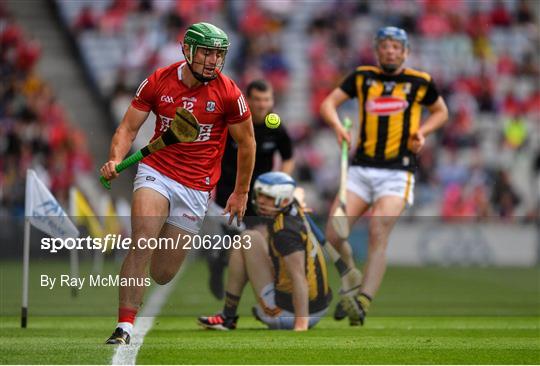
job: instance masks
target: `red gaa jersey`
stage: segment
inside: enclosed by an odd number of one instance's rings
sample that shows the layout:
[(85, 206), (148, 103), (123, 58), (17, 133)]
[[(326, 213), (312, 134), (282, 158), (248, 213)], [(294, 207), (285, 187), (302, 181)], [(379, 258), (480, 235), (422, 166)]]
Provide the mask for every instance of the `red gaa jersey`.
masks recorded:
[(177, 107), (183, 107), (193, 113), (200, 123), (201, 131), (197, 140), (189, 143), (179, 143), (168, 146), (144, 158), (142, 162), (152, 167), (165, 175), (190, 188), (205, 191), (211, 191), (218, 181), (221, 173), (221, 162), (227, 136), (227, 125), (243, 122), (251, 115), (249, 108), (240, 90), (232, 80), (220, 73), (216, 79), (193, 88), (188, 88), (181, 80), (181, 69), (187, 65), (182, 61), (157, 70), (141, 83), (131, 104), (136, 109), (147, 112), (151, 111), (156, 115), (155, 130), (152, 140), (161, 135), (169, 126), (173, 119)]

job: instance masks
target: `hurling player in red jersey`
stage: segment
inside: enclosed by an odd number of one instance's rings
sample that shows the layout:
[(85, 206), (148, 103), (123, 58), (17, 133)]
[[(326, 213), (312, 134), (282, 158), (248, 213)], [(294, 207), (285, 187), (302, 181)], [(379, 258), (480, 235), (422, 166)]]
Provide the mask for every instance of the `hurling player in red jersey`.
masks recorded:
[[(167, 129), (173, 118), (177, 107), (184, 107), (196, 116), (201, 126), (201, 133), (195, 142), (173, 144), (144, 158), (140, 164), (135, 180), (132, 207), (132, 237), (134, 248), (128, 252), (119, 275), (129, 283), (120, 287), (118, 324), (112, 336), (107, 340), (108, 344), (129, 344), (135, 317), (143, 298), (147, 263), (152, 277), (158, 284), (166, 284), (175, 276), (187, 252), (183, 250), (184, 238), (199, 231), (206, 212), (210, 192), (220, 178), (221, 163), (228, 131), (238, 144), (238, 163), (236, 184), (224, 210), (230, 214), (230, 224), (235, 216), (239, 222), (244, 216), (255, 157), (255, 142), (250, 111), (241, 92), (234, 82), (221, 73), (229, 44), (227, 35), (220, 29), (208, 23), (196, 23), (189, 27), (184, 37), (183, 52), (186, 60), (157, 70), (140, 84), (135, 96), (112, 140), (109, 159), (101, 169), (102, 175), (109, 180), (116, 177), (115, 167), (128, 152), (141, 126), (151, 110), (156, 116), (154, 139)], [(135, 245), (146, 239), (158, 237), (172, 238), (175, 242), (180, 237), (178, 249), (145, 249)]]

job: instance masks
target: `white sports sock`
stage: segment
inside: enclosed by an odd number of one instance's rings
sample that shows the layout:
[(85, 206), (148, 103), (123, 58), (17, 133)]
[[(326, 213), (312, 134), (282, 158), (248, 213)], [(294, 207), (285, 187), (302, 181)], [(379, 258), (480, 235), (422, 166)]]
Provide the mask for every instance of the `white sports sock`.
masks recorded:
[(275, 299), (275, 290), (274, 283), (270, 283), (263, 287), (261, 291), (260, 292), (260, 297), (268, 308), (272, 309), (276, 308)]
[(128, 322), (121, 322), (117, 324), (117, 328), (118, 327), (122, 329), (130, 335), (130, 337), (131, 337), (133, 330), (133, 324)]

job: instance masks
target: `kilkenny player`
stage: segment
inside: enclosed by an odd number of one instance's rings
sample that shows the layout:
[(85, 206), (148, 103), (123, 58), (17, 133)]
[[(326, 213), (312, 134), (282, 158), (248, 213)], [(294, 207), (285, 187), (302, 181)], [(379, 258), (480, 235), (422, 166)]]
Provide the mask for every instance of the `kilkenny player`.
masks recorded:
[(261, 175), (256, 179), (253, 190), (253, 204), (257, 214), (272, 219), (268, 225), (268, 243), (258, 230), (249, 230), (244, 233), (251, 236), (251, 248), (231, 250), (224, 308), (222, 312), (216, 315), (207, 317), (198, 317), (199, 324), (205, 328), (223, 330), (231, 330), (236, 328), (238, 318), (237, 310), (245, 285), (249, 280), (259, 303), (253, 309), (254, 316), (271, 329), (291, 329), (302, 331), (314, 326), (326, 312), (331, 299), (331, 291), (328, 285), (326, 265), (321, 247), (309, 234), (309, 229), (305, 220), (303, 211), (293, 197), (296, 183), (288, 174), (280, 172), (270, 172)]
[[(255, 156), (255, 143), (250, 111), (241, 92), (232, 80), (221, 73), (229, 45), (228, 37), (222, 30), (208, 23), (197, 23), (190, 26), (186, 31), (182, 48), (185, 60), (157, 70), (140, 84), (135, 96), (112, 140), (109, 159), (101, 169), (102, 175), (109, 180), (116, 177), (115, 167), (127, 154), (136, 135), (151, 111), (156, 115), (154, 139), (168, 129), (178, 107), (182, 107), (193, 113), (200, 123), (201, 131), (196, 141), (189, 143), (180, 143), (168, 146), (144, 158), (140, 164), (135, 178), (132, 206), (132, 239), (135, 244), (142, 238), (170, 237), (175, 239), (187, 237), (198, 232), (206, 212), (210, 193), (220, 178), (220, 165), (228, 130), (238, 145), (238, 163), (236, 184), (227, 201), (225, 209), (233, 218), (242, 219), (246, 205)], [(150, 276), (159, 284), (166, 284), (174, 277), (187, 253), (182, 248), (184, 243), (180, 243), (177, 249), (143, 249), (136, 247), (129, 251), (123, 263), (120, 274), (122, 278), (146, 278), (146, 267), (149, 263)], [(120, 287), (118, 324), (112, 336), (107, 340), (107, 344), (129, 344), (134, 321), (144, 294), (144, 287)]]
[[(339, 144), (344, 139), (350, 143), (350, 136), (342, 126), (336, 109), (348, 99), (357, 98), (359, 109), (359, 134), (354, 156), (348, 171), (346, 215), (350, 226), (371, 207), (372, 217), (369, 224), (368, 255), (364, 270), (364, 278), (358, 295), (340, 303), (346, 308), (352, 324), (363, 324), (366, 312), (382, 281), (386, 268), (386, 250), (391, 230), (406, 206), (413, 203), (414, 174), (416, 167), (416, 156), (422, 148), (426, 137), (442, 126), (448, 118), (447, 106), (439, 94), (431, 76), (427, 73), (404, 67), (409, 51), (408, 37), (404, 30), (393, 27), (383, 27), (376, 33), (374, 46), (379, 66), (359, 66), (323, 101), (320, 110), (322, 117), (335, 131)], [(338, 236), (329, 219), (326, 233), (328, 239), (339, 251), (349, 265), (354, 266), (350, 250)], [(427, 118), (421, 123), (423, 106), (429, 112)], [(331, 209), (331, 215), (336, 210), (338, 203), (337, 197)]]
[[(255, 138), (257, 146), (255, 164), (253, 175), (255, 177), (267, 172), (274, 170), (282, 171), (291, 175), (294, 168), (293, 146), (289, 135), (283, 124), (272, 130), (265, 126), (265, 117), (273, 111), (274, 103), (273, 89), (267, 81), (261, 79), (250, 82), (246, 89), (246, 97), (252, 116)], [(216, 188), (215, 203), (220, 206), (219, 213), (225, 206), (228, 198), (235, 189), (237, 164), (236, 158), (238, 147), (237, 143), (230, 137), (228, 137), (222, 162), (222, 176)], [(213, 295), (218, 299), (222, 299), (224, 295), (223, 284), (223, 272), (227, 262), (227, 250), (208, 251), (208, 259), (210, 274), (210, 288)], [(262, 219), (257, 217), (250, 200), (248, 201), (244, 221), (247, 228), (261, 228)], [(274, 160), (276, 153), (281, 159), (281, 164), (275, 164)], [(234, 225), (226, 229), (235, 229)]]

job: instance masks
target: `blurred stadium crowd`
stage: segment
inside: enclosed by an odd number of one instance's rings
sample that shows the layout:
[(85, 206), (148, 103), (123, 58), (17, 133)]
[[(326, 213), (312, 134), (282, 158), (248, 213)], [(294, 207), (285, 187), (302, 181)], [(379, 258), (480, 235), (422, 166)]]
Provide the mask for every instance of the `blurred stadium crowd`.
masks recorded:
[(73, 183), (76, 175), (82, 172), (88, 172), (93, 169), (92, 158), (87, 148), (85, 131), (80, 130), (69, 121), (64, 109), (55, 97), (55, 93), (36, 71), (35, 67), (40, 57), (41, 47), (37, 41), (27, 36), (6, 11), (0, 2), (0, 185), (0, 215), (24, 216), (24, 203), (26, 170), (31, 167), (39, 171), (40, 176), (62, 202), (66, 202), (69, 189)]
[[(510, 221), (531, 220), (538, 216), (540, 156), (540, 22), (538, 15), (538, 3), (532, 0), (474, 1), (457, 0), (305, 1), (144, 0), (55, 0), (60, 17), (77, 43), (84, 65), (92, 75), (95, 87), (109, 103), (111, 115), (119, 122), (139, 83), (156, 68), (180, 60), (182, 56), (179, 44), (186, 26), (197, 21), (211, 21), (229, 33), (233, 45), (227, 57), (226, 70), (242, 88), (253, 79), (264, 77), (274, 85), (278, 113), (296, 108), (297, 99), (286, 97), (293, 87), (294, 73), (307, 72), (305, 103), (308, 107), (303, 119), (282, 117), (296, 144), (297, 177), (319, 201), (309, 203), (325, 215), (330, 200), (337, 190), (337, 164), (328, 158), (335, 150), (323, 148), (335, 144), (334, 137), (320, 120), (318, 110), (321, 101), (356, 65), (376, 63), (371, 47), (374, 32), (380, 25), (393, 25), (404, 28), (412, 39), (408, 66), (430, 72), (449, 106), (450, 120), (441, 133), (431, 138), (421, 155), (415, 195), (416, 204), (409, 214), (417, 216), (468, 217), (479, 219), (495, 216)], [(25, 36), (3, 12), (0, 19), (1, 64), (0, 113), (0, 198), (2, 207), (16, 210), (22, 208), (24, 170), (31, 165), (38, 165), (48, 172), (53, 193), (62, 197), (77, 171), (93, 169), (83, 133), (68, 123), (50, 88), (32, 70), (39, 57), (39, 44)], [(305, 23), (300, 38), (307, 52), (301, 52), (288, 40), (300, 12)], [(294, 68), (289, 60), (298, 60), (303, 69)], [(346, 108), (354, 116), (353, 103)]]

